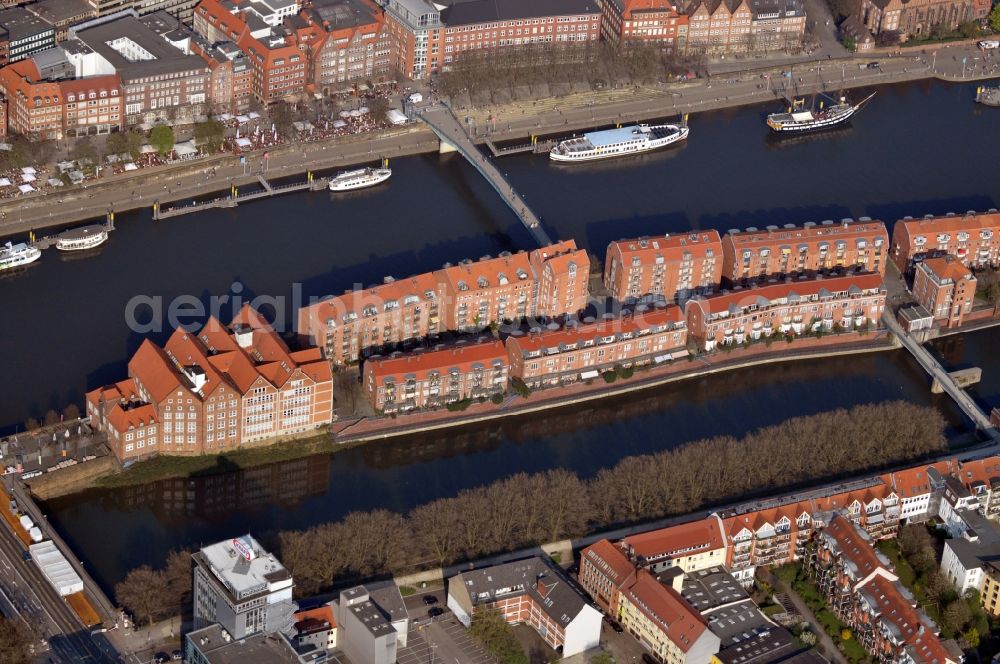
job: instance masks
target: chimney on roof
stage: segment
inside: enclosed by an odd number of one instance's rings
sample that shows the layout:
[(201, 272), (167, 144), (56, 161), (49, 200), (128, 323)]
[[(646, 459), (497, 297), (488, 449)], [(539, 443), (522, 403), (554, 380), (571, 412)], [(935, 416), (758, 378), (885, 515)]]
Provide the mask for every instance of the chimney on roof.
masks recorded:
[(546, 574), (542, 573), (537, 576), (536, 581), (536, 589), (540, 596), (544, 598), (546, 597), (549, 591), (549, 587), (544, 582), (545, 575)]
[(244, 349), (248, 348), (252, 346), (253, 330), (249, 325), (239, 324), (233, 327), (233, 336), (239, 346)]

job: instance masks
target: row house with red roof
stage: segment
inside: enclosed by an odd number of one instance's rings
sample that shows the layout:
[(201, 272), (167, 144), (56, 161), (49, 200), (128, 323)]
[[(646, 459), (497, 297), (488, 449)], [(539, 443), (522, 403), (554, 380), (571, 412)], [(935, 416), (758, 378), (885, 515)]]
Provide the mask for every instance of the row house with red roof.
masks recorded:
[(848, 220), (837, 223), (830, 220), (817, 224), (810, 222), (801, 226), (787, 225), (780, 227), (772, 225), (763, 229), (730, 230), (722, 239), (723, 277), (729, 284), (745, 284), (774, 277), (848, 269), (884, 274), (887, 257), (888, 234), (883, 222), (864, 219), (858, 221)]
[(137, 459), (159, 453), (186, 455), (214, 453), (261, 441), (308, 432), (332, 421), (332, 377), (330, 367), (316, 347), (292, 352), (258, 312), (246, 305), (227, 327), (212, 317), (197, 334), (177, 329), (162, 348), (146, 339), (128, 363), (130, 380), (87, 393), (87, 411), (102, 431), (106, 432), (112, 449), (121, 460)]
[(946, 255), (954, 255), (964, 266), (975, 269), (1000, 265), (1000, 214), (994, 210), (986, 213), (977, 213), (970, 211), (962, 215), (951, 214), (935, 217), (931, 215), (918, 219), (905, 217), (895, 223), (890, 248), (890, 256), (902, 273), (910, 273), (916, 263), (925, 259)]
[(606, 0), (602, 5), (601, 35), (602, 39), (616, 45), (638, 42), (652, 43), (662, 48), (666, 54), (684, 53), (686, 49), (688, 24), (688, 16), (682, 14), (670, 0)]
[(817, 532), (815, 543), (806, 559), (806, 564), (831, 608), (852, 629), (854, 636), (877, 661), (952, 664), (957, 664), (962, 659), (946, 649), (940, 637), (937, 625), (917, 607), (916, 599), (900, 583), (888, 560), (874, 549), (870, 537), (843, 515), (833, 514)]
[(343, 295), (311, 303), (298, 311), (298, 332), (312, 344), (321, 347), (333, 364), (352, 363), (384, 349), (430, 339), (447, 330), (467, 332), (480, 330), (492, 324), (538, 317), (551, 318), (584, 310), (589, 300), (588, 283), (590, 264), (586, 251), (578, 249), (572, 240), (529, 252), (503, 253), (496, 257), (487, 256), (478, 261), (464, 260), (455, 265), (447, 264), (440, 270), (398, 280), (388, 277), (383, 284), (369, 288), (350, 290)]
[(480, 343), (456, 345), (446, 348), (386, 357), (374, 357), (367, 360), (364, 367), (363, 386), (370, 404), (378, 412), (391, 413), (404, 412), (420, 408), (435, 407), (476, 398), (489, 398), (506, 392), (509, 370), (506, 350), (502, 342), (495, 340)]
[(936, 321), (945, 327), (961, 326), (966, 315), (971, 313), (977, 287), (977, 278), (956, 256), (949, 255), (925, 259), (915, 265), (912, 292), (918, 303), (927, 309)]
[(700, 350), (711, 351), (721, 346), (739, 344), (774, 336), (791, 337), (818, 331), (847, 331), (869, 325), (877, 325), (885, 306), (886, 290), (880, 274), (860, 274), (838, 277), (789, 280), (757, 287), (735, 289), (689, 300), (685, 305), (688, 333)]
[(610, 295), (620, 302), (627, 303), (657, 301), (676, 302), (682, 303), (693, 295), (710, 293), (717, 289), (721, 281), (723, 266), (722, 240), (716, 230), (709, 230), (657, 237), (643, 237), (612, 242), (607, 248), (603, 281)]
[(512, 376), (519, 378), (530, 387), (541, 387), (597, 378), (602, 371), (611, 370), (618, 366), (626, 367), (658, 364), (688, 355), (686, 325), (682, 310), (676, 306), (629, 312), (621, 317), (589, 322), (568, 321), (564, 327), (555, 329), (537, 328), (527, 334), (516, 334), (507, 338), (506, 344)]

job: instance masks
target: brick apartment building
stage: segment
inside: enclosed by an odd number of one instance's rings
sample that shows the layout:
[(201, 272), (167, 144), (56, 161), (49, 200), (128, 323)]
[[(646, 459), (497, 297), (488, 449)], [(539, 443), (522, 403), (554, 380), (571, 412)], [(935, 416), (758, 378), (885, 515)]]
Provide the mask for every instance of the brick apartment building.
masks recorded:
[(801, 44), (805, 31), (805, 7), (801, 0), (693, 0), (682, 7), (689, 20), (687, 47), (687, 52), (702, 52), (712, 55), (732, 53), (751, 53), (783, 49)]
[(7, 101), (7, 125), (14, 132), (41, 140), (54, 139), (91, 134), (105, 134), (124, 127), (124, 98), (120, 81), (116, 75), (106, 75), (74, 80), (49, 81), (42, 78), (33, 59), (29, 58), (0, 69), (0, 90)]
[(386, 283), (366, 289), (349, 291), (343, 295), (323, 300), (300, 309), (298, 313), (298, 332), (311, 344), (322, 348), (327, 359), (337, 365), (355, 362), (380, 350), (398, 345), (408, 345), (419, 340), (434, 338), (445, 329), (439, 304), (440, 290), (435, 273), (425, 273), (404, 279), (397, 280), (386, 277)]
[(893, 231), (891, 246), (891, 257), (901, 272), (909, 274), (915, 263), (925, 258), (951, 254), (969, 268), (978, 268), (1000, 265), (1000, 212), (979, 213), (969, 212), (963, 215), (928, 216), (920, 219), (905, 218), (896, 222)]
[(652, 301), (681, 302), (696, 294), (707, 294), (716, 289), (721, 280), (723, 267), (722, 241), (717, 230), (708, 230), (699, 232), (622, 240), (610, 243), (607, 248), (603, 280), (609, 294), (618, 302), (627, 303)]
[(952, 255), (926, 259), (916, 264), (912, 291), (919, 304), (925, 307), (943, 327), (956, 327), (962, 324), (965, 316), (971, 312), (977, 286), (977, 279), (961, 261)]
[(107, 433), (110, 446), (120, 460), (138, 459), (159, 453), (181, 455), (216, 453), (260, 441), (311, 431), (332, 421), (332, 377), (330, 368), (316, 348), (291, 352), (278, 335), (257, 312), (246, 305), (227, 328), (213, 318), (196, 334), (177, 329), (162, 348), (146, 339), (127, 365), (130, 379), (87, 393), (87, 412), (94, 427)]
[(877, 325), (885, 305), (886, 291), (879, 273), (827, 278), (800, 279), (757, 287), (735, 290), (689, 300), (686, 305), (688, 333), (700, 350), (711, 351), (722, 345), (741, 344), (773, 336), (795, 336), (817, 331), (849, 330), (866, 325)]
[(667, 54), (682, 53), (686, 50), (688, 23), (688, 17), (680, 13), (675, 5), (669, 0), (606, 0), (602, 5), (601, 38), (613, 44), (625, 44), (631, 42), (644, 42), (658, 44)]
[(454, 3), (442, 10), (441, 17), (443, 24), (443, 55), (438, 66), (446, 66), (468, 51), (494, 50), (535, 45), (595, 42), (600, 38), (601, 11), (599, 3), (593, 0), (470, 0)]
[(313, 47), (313, 69), (310, 78), (317, 91), (325, 94), (348, 87), (351, 81), (384, 80), (392, 74), (394, 62), (394, 41), (387, 27), (383, 11), (375, 4), (366, 0), (313, 0), (310, 7), (302, 11), (306, 19), (322, 26), (325, 33), (321, 45)]
[(232, 41), (223, 41), (211, 44), (196, 35), (191, 41), (191, 51), (204, 60), (209, 69), (208, 98), (215, 113), (238, 113), (248, 109), (254, 96), (253, 79), (253, 69), (249, 59)]
[(937, 662), (944, 664), (958, 664), (959, 659), (949, 653), (939, 638), (937, 626), (917, 607), (912, 595), (902, 588), (888, 560), (873, 549), (870, 537), (842, 515), (834, 514), (817, 534), (814, 548), (806, 559), (806, 566), (815, 577), (818, 585), (834, 613), (852, 628), (854, 636), (869, 653), (876, 653), (881, 661)]
[(618, 595), (622, 588), (635, 578), (636, 567), (627, 556), (622, 548), (606, 539), (602, 539), (583, 549), (580, 554), (578, 582), (605, 613), (613, 613), (613, 608), (619, 605)]
[(388, 357), (372, 357), (364, 363), (363, 387), (369, 402), (377, 412), (393, 413), (428, 407), (436, 407), (468, 399), (487, 398), (506, 392), (509, 372), (506, 348), (502, 342), (495, 340), (480, 343), (457, 345), (442, 349)]
[(597, 378), (602, 371), (611, 370), (618, 366), (636, 366), (657, 364), (687, 355), (686, 343), (687, 339), (684, 315), (679, 307), (669, 306), (590, 323), (578, 323), (574, 321), (559, 329), (545, 329), (508, 337), (506, 343), (512, 377), (520, 378), (527, 385), (534, 388), (568, 383)]
[(588, 280), (589, 262), (588, 255), (569, 240), (530, 252), (504, 253), (497, 257), (485, 257), (478, 261), (465, 260), (437, 271), (398, 280), (387, 278), (385, 284), (362, 290), (356, 290), (303, 307), (298, 314), (298, 332), (312, 344), (321, 346), (329, 360), (336, 364), (353, 362), (379, 351), (433, 337), (445, 330), (477, 331), (492, 324), (541, 316), (551, 318), (585, 309), (589, 296)]
[(731, 231), (722, 238), (723, 266), (723, 278), (730, 284), (742, 284), (775, 276), (833, 270), (839, 268), (860, 270), (884, 274), (888, 239), (884, 224), (879, 221), (845, 221), (838, 223), (829, 220), (819, 224), (809, 223), (802, 226), (787, 225), (783, 227), (769, 226), (763, 230), (752, 228), (742, 231)]

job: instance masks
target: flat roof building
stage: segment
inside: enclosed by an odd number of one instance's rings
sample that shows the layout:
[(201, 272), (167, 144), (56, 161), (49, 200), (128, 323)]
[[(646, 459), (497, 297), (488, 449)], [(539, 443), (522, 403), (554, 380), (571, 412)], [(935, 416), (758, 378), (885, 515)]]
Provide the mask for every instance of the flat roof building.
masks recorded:
[(292, 598), (293, 577), (273, 555), (264, 550), (250, 534), (204, 547), (194, 554), (194, 625), (196, 629), (217, 623), (236, 641), (255, 634), (293, 633), (296, 605)]
[(215, 624), (185, 634), (184, 661), (190, 664), (300, 664), (313, 660), (301, 659), (283, 634), (259, 634), (246, 638), (234, 640), (230, 634), (219, 625)]

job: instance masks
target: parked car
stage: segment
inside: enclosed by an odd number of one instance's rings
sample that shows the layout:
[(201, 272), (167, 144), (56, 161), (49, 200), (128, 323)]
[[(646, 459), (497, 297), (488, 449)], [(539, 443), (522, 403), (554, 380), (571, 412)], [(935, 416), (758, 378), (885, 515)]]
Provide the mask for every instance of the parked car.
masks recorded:
[(624, 630), (622, 626), (619, 622), (612, 620), (611, 622), (611, 626), (614, 631), (619, 634), (624, 632)]
[(438, 598), (434, 595), (427, 595), (423, 597), (423, 603), (428, 606), (433, 605), (438, 603)]
[(157, 664), (164, 664), (170, 660), (170, 656), (165, 652), (158, 652), (154, 657), (154, 662)]
[(178, 649), (171, 652), (171, 659), (175, 661), (179, 661), (183, 659), (183, 652)]
[(434, 606), (428, 610), (428, 617), (434, 618), (444, 614), (444, 610), (440, 607)]
[(31, 561), (32, 559), (30, 551), (26, 550), (22, 552), (22, 557), (24, 561)]
[(642, 656), (642, 662), (645, 664), (659, 664), (655, 658), (649, 653), (644, 653)]

